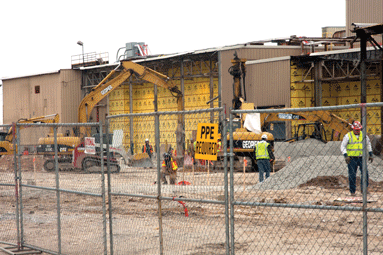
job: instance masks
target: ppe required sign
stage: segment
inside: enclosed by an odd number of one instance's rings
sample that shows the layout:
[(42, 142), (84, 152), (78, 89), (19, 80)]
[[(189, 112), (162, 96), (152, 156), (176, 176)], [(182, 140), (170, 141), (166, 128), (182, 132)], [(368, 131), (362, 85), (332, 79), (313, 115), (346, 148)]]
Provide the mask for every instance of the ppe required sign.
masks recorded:
[(218, 128), (218, 124), (206, 123), (199, 123), (198, 125), (196, 141), (195, 153), (195, 157), (196, 159), (200, 159), (216, 161), (217, 159), (217, 152)]

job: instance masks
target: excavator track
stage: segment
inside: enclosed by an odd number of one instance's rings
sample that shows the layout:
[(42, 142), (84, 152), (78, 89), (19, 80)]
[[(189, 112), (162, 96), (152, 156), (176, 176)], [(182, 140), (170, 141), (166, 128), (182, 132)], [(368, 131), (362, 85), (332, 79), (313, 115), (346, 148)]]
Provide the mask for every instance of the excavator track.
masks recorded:
[[(59, 171), (62, 172), (74, 172), (95, 173), (101, 173), (101, 163), (100, 159), (89, 157), (88, 157), (83, 160), (82, 164), (82, 168), (74, 168), (72, 164), (68, 162), (64, 161), (60, 162), (59, 160)], [(44, 169), (48, 172), (54, 172), (55, 170), (55, 160), (53, 159), (49, 159), (45, 161), (44, 165)], [(120, 171), (120, 166), (118, 163), (114, 162), (110, 162), (111, 173), (119, 173)], [(108, 162), (104, 161), (104, 170), (106, 174), (107, 168), (107, 163)]]

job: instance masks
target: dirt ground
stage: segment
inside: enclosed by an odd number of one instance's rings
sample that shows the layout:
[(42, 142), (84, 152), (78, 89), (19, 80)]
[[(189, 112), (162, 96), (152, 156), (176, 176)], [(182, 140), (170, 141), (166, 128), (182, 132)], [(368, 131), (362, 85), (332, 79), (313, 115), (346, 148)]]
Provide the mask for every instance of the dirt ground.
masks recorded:
[[(238, 170), (234, 177), (234, 198), (239, 204), (234, 207), (234, 222), (235, 254), (361, 254), (363, 247), (363, 213), (359, 210), (362, 206), (361, 197), (351, 200), (348, 195), (348, 179), (343, 176), (321, 176), (290, 190), (259, 190), (254, 188), (254, 184), (258, 183), (258, 173), (244, 173)], [(162, 222), (164, 254), (225, 254), (226, 229), (225, 224), (225, 205), (214, 202), (224, 202), (224, 172), (204, 168), (179, 172), (177, 181), (188, 181), (191, 185), (162, 186), (162, 196), (170, 198), (161, 202), (161, 218), (159, 217), (157, 200), (153, 198), (158, 195), (156, 169), (123, 167), (121, 173), (111, 175), (112, 213), (113, 246), (114, 254), (159, 254), (160, 234), (159, 222)], [(49, 250), (57, 250), (58, 223), (61, 227), (61, 245), (63, 254), (103, 254), (103, 243), (105, 237), (109, 242), (109, 221), (104, 223), (102, 216), (103, 210), (108, 215), (108, 197), (106, 197), (106, 207), (102, 208), (102, 182), (108, 183), (107, 177), (103, 180), (100, 174), (85, 174), (78, 172), (61, 172), (59, 186), (65, 191), (58, 194), (53, 190), (56, 186), (55, 173), (48, 173), (42, 170), (42, 164), (35, 161), (38, 167), (32, 163), (23, 163), (22, 182), (27, 185), (22, 187), (23, 205), (23, 229), (26, 243)], [(0, 190), (0, 241), (16, 243), (16, 231), (14, 186), (1, 185)], [(380, 254), (383, 249), (383, 224), (381, 212), (370, 212), (368, 216), (368, 254)], [(383, 208), (382, 202), (383, 184), (370, 181), (368, 208)], [(0, 184), (13, 184), (14, 180), (12, 167), (0, 161)], [(200, 199), (202, 202), (187, 202), (181, 203), (171, 198)], [(58, 195), (60, 200), (60, 221), (57, 221), (57, 201)], [(332, 206), (328, 209), (298, 208), (313, 206)], [(106, 229), (107, 236), (103, 237), (103, 229)], [(250, 206), (240, 202), (254, 203)], [(29, 155), (27, 161), (34, 160)], [(76, 195), (72, 191), (82, 193)]]

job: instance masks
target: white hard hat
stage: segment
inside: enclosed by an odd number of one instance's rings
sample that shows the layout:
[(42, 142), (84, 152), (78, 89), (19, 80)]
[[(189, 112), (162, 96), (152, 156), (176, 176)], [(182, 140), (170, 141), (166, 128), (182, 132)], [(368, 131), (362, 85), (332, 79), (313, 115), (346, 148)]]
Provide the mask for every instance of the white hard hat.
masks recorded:
[(146, 137), (145, 141), (149, 141), (148, 137), (147, 139)]
[(265, 134), (264, 134), (260, 137), (263, 139), (267, 139), (267, 135)]

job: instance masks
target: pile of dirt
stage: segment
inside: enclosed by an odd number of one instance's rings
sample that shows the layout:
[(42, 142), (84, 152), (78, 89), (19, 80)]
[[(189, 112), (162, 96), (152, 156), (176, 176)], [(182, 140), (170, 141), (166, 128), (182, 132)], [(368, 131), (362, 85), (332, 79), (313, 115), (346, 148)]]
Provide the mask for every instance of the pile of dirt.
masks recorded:
[[(297, 187), (302, 188), (312, 186), (323, 187), (321, 188), (330, 189), (348, 189), (349, 186), (348, 177), (342, 176), (319, 176), (315, 178), (314, 178), (303, 184), (301, 184)], [(382, 192), (383, 190), (383, 181), (378, 182), (371, 180), (369, 180), (369, 184), (368, 191), (379, 192), (377, 191)], [(356, 180), (357, 185), (359, 185), (361, 177), (357, 177)]]
[[(24, 171), (42, 171), (44, 162), (43, 156), (39, 155), (24, 155), (20, 157), (21, 165), (21, 170)], [(0, 171), (7, 172), (12, 172), (15, 170), (14, 167), (14, 156), (12, 155), (5, 155), (0, 157)]]

